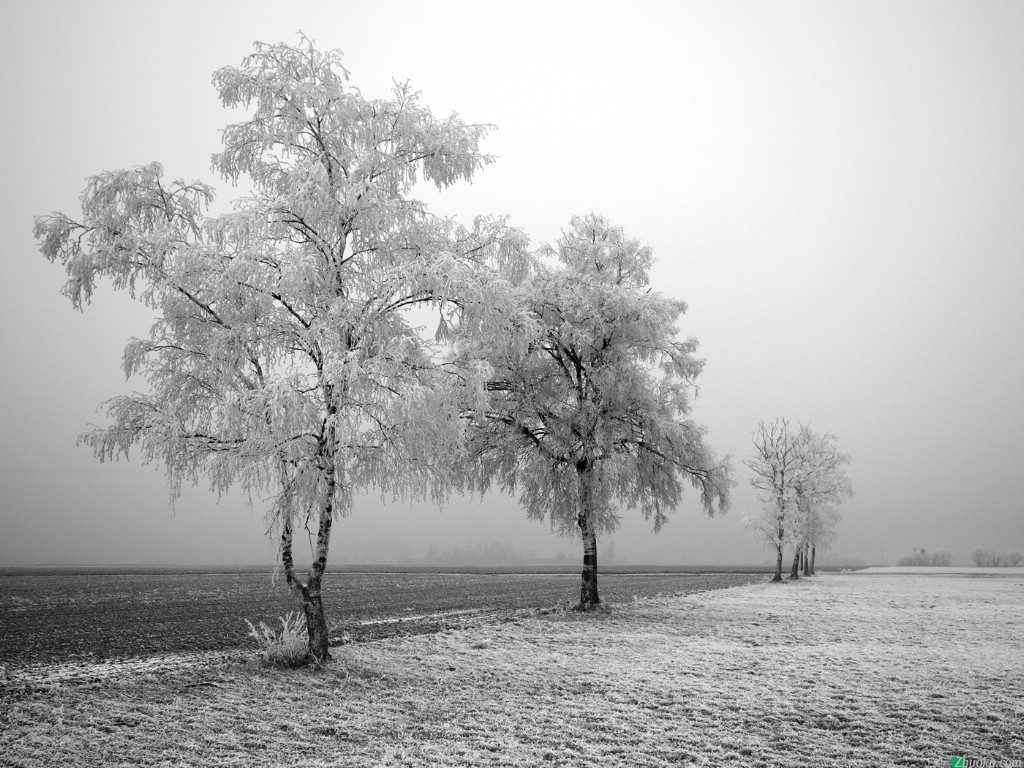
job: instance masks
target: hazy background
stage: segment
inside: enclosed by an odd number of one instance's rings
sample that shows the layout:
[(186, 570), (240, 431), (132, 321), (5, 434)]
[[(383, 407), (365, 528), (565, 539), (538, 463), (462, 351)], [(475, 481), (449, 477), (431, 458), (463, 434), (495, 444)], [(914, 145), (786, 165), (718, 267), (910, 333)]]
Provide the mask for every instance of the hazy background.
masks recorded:
[[(680, 332), (698, 337), (707, 363), (695, 412), (718, 452), (733, 454), (739, 482), (729, 516), (707, 520), (694, 495), (657, 537), (637, 515), (628, 515), (614, 540), (616, 556), (630, 563), (763, 563), (769, 556), (739, 520), (757, 505), (744, 465), (758, 421), (784, 416), (836, 434), (853, 461), (849, 469), (856, 495), (844, 504), (836, 559), (891, 563), (914, 547), (949, 548), (960, 563), (975, 546), (1024, 547), (1024, 2), (793, 2), (467, 3), (449, 2), (210, 3), (6, 2), (0, 4), (0, 225), (5, 271), (0, 287), (0, 564), (273, 562), (276, 548), (264, 535), (262, 509), (249, 510), (240, 492), (219, 501), (202, 488), (187, 491), (172, 512), (161, 472), (135, 463), (100, 464), (74, 442), (104, 399), (140, 383), (125, 383), (119, 365), (124, 341), (148, 331), (149, 316), (125, 297), (103, 289), (82, 315), (59, 292), (64, 272), (43, 260), (31, 235), (33, 216), (59, 209), (75, 216), (87, 176), (159, 159), (169, 176), (214, 182), (224, 207), (234, 194), (207, 167), (229, 116), (209, 82), (214, 69), (241, 61), (256, 40), (296, 43), (300, 28), (323, 48), (342, 48), (353, 82), (368, 96), (384, 96), (393, 78), (410, 80), (434, 112), (497, 125), (485, 146), (501, 159), (468, 185), (431, 198), (435, 211), (468, 220), (476, 213), (507, 214), (538, 243), (555, 240), (572, 213), (600, 212), (655, 248), (657, 288), (690, 303)], [(511, 499), (493, 496), (438, 509), (366, 499), (334, 529), (333, 562), (394, 561), (497, 540), (540, 557), (579, 556), (579, 545), (524, 517)]]

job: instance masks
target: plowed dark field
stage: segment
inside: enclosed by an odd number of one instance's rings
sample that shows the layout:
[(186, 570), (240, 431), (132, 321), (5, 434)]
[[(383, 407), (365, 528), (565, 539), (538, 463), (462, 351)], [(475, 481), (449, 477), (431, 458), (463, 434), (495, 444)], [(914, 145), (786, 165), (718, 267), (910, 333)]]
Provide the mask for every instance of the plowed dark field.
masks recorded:
[[(202, 572), (194, 571), (146, 572), (127, 570), (115, 573), (14, 570), (0, 571), (0, 662), (17, 663), (133, 657), (180, 652), (235, 648), (251, 644), (243, 618), (279, 627), (278, 617), (299, 607), (297, 602), (280, 581), (275, 585), (268, 570)], [(333, 572), (326, 575), (323, 593), (332, 639), (360, 642), (390, 636), (436, 631), (459, 624), (469, 618), (502, 620), (525, 610), (550, 608), (579, 600), (579, 572), (478, 572), (393, 570), (374, 572)], [(642, 597), (704, 591), (765, 580), (764, 573), (630, 573), (602, 573), (599, 582), (602, 599), (612, 605)]]

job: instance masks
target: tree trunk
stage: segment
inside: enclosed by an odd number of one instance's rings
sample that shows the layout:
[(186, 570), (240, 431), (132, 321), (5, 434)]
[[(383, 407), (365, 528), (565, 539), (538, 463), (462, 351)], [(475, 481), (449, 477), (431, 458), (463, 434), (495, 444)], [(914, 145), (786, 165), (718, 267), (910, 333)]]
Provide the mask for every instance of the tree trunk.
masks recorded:
[(585, 525), (581, 519), (581, 526), (584, 544), (584, 553), (580, 600), (580, 609), (586, 610), (598, 605), (600, 601), (598, 590), (597, 548), (596, 537), (592, 522)]
[(281, 551), (282, 563), (285, 570), (287, 584), (300, 596), (307, 629), (307, 645), (310, 657), (317, 662), (324, 662), (330, 659), (328, 630), (321, 595), (322, 577), (326, 567), (326, 560), (332, 522), (332, 505), (329, 501), (322, 510), (315, 553), (316, 557), (307, 576), (306, 583), (302, 583), (295, 573), (292, 552), (292, 522), (290, 516), (282, 522)]
[(330, 659), (327, 625), (322, 603), (321, 592), (322, 577), (326, 567), (326, 562), (333, 519), (333, 510), (332, 503), (334, 488), (333, 482), (329, 482), (327, 502), (322, 510), (316, 545), (316, 557), (311, 567), (306, 589), (303, 593), (303, 608), (307, 620), (308, 646), (311, 656), (319, 663)]
[(805, 543), (802, 552), (802, 571), (804, 576), (809, 576), (813, 575), (810, 567), (809, 554), (810, 544)]
[(776, 546), (777, 552), (776, 570), (772, 581), (777, 582), (782, 581), (783, 549), (784, 533), (784, 525), (780, 516), (778, 527), (778, 534)]
[(815, 575), (815, 562), (816, 546), (812, 544), (810, 554), (810, 571), (811, 575)]
[(579, 606), (580, 610), (589, 610), (600, 603), (597, 579), (597, 539), (590, 496), (589, 472), (585, 470), (578, 470), (580, 475), (581, 509), (578, 518), (578, 524), (580, 528), (583, 542), (583, 565), (580, 600)]
[(307, 580), (306, 589), (302, 592), (303, 602), (303, 610), (306, 620), (308, 639), (308, 648), (311, 657), (318, 662), (323, 662), (330, 659), (328, 630), (321, 596), (320, 585), (321, 579), (318, 577)]
[(798, 545), (794, 554), (790, 574), (790, 579), (795, 580), (799, 579), (799, 566), (800, 546)]

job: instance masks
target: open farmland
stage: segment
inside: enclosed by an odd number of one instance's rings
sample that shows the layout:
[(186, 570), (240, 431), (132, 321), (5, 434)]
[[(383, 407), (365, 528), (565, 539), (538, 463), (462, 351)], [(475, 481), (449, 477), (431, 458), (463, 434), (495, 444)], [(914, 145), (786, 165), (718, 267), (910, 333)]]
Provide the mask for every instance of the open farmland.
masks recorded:
[(1020, 654), (1024, 609), (1024, 576), (823, 575), (791, 584), (761, 584), (618, 604), (608, 613), (559, 612), (338, 648), (332, 664), (295, 671), (262, 668), (247, 654), (197, 654), (160, 667), (130, 660), (108, 674), (59, 679), (41, 668), (8, 667), (0, 705), (0, 754), (8, 764), (27, 768), (112, 765), (165, 766), (493, 766), (748, 766), (949, 766), (956, 755), (1012, 767), (1024, 757), (1024, 659)]
[[(282, 582), (273, 585), (268, 570), (201, 572), (107, 572), (10, 570), (0, 573), (0, 661), (24, 663), (74, 659), (100, 659), (228, 649), (251, 645), (243, 619), (279, 626), (276, 618), (299, 607)], [(500, 618), (516, 611), (563, 605), (579, 596), (578, 572), (465, 572), (394, 568), (376, 572), (329, 572), (325, 578), (324, 599), (333, 638), (356, 641), (434, 631), (475, 618)], [(764, 575), (747, 573), (634, 573), (603, 573), (600, 583), (604, 599), (613, 603), (664, 594), (687, 593), (764, 580)]]

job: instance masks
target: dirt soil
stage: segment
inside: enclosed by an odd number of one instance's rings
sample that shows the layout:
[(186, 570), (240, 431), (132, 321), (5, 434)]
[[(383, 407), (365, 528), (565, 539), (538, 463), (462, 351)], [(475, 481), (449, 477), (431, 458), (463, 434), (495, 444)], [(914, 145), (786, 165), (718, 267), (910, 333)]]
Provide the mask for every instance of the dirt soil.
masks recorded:
[[(300, 608), (297, 600), (281, 583), (273, 584), (270, 572), (152, 573), (85, 574), (81, 573), (38, 573), (11, 571), (0, 573), (0, 662), (31, 663), (70, 660), (101, 660), (251, 647), (244, 619), (279, 627), (278, 617)], [(333, 642), (365, 641), (461, 626), (481, 615), (498, 618), (526, 610), (552, 608), (578, 599), (579, 575), (562, 573), (357, 572), (328, 574), (325, 580), (324, 599)], [(765, 580), (762, 574), (720, 573), (695, 574), (635, 573), (601, 575), (600, 584), (604, 599), (619, 602), (662, 594), (689, 593)]]

